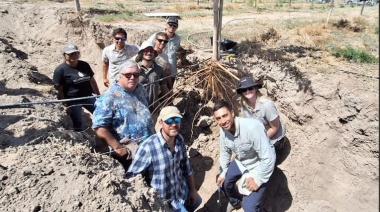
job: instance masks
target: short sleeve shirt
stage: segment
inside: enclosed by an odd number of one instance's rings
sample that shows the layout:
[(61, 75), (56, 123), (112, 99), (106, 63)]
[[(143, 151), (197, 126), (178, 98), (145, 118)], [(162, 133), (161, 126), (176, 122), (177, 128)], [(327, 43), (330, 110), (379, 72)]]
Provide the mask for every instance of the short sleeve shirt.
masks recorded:
[(63, 92), (65, 98), (74, 98), (90, 96), (92, 95), (93, 91), (90, 81), (94, 74), (94, 73), (89, 64), (86, 62), (79, 60), (76, 67), (71, 67), (65, 62), (59, 65), (54, 71), (53, 82), (55, 86), (63, 86)]
[(118, 69), (120, 64), (121, 64), (132, 57), (137, 54), (139, 49), (137, 46), (133, 45), (128, 45), (126, 44), (122, 50), (118, 50), (115, 48), (115, 44), (111, 44), (103, 49), (102, 56), (102, 60), (103, 62), (107, 62), (109, 63), (108, 76), (107, 76), (110, 81), (111, 85), (117, 81), (119, 73)]
[(100, 127), (104, 127), (110, 130), (110, 131), (117, 140), (124, 138), (133, 139), (140, 139), (144, 140), (154, 133), (153, 121), (148, 106), (147, 93), (140, 83), (132, 93), (124, 89), (119, 84), (114, 84), (103, 94), (95, 101), (95, 110), (93, 114), (93, 121), (92, 128), (95, 129)]

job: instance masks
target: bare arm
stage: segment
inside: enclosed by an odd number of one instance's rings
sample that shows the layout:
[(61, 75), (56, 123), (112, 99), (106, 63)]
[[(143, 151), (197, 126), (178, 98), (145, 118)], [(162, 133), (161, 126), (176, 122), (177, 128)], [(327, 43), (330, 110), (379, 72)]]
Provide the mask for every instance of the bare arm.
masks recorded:
[(276, 118), (267, 125), (264, 127), (266, 128), (268, 137), (271, 138), (276, 134), (279, 129), (280, 123), (279, 117)]
[(187, 183), (189, 188), (189, 200), (188, 198), (190, 205), (195, 204), (198, 197), (198, 195), (197, 190), (196, 190), (194, 181), (193, 176), (189, 176), (187, 179)]
[(106, 87), (109, 87), (109, 81), (107, 75), (108, 77), (108, 74), (109, 62), (103, 62), (102, 68), (103, 74), (103, 82)]
[(94, 129), (94, 130), (96, 134), (100, 139), (104, 141), (113, 149), (116, 156), (122, 157), (127, 155), (128, 153), (127, 149), (122, 146), (115, 138), (107, 128), (103, 127), (101, 127)]
[(64, 99), (63, 86), (61, 85), (57, 85), (55, 86), (54, 86), (57, 91), (58, 91), (57, 98), (57, 99), (61, 100), (59, 99)]
[(93, 93), (98, 94), (96, 95), (100, 95), (100, 93), (98, 88), (97, 83), (94, 77), (93, 76), (90, 80), (91, 85), (92, 87)]

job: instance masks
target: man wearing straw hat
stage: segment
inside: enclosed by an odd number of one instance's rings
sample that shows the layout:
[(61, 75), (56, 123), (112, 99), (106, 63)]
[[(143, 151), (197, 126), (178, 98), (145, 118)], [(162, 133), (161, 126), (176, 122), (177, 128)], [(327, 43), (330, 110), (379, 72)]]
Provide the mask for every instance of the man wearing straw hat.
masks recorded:
[(193, 211), (201, 205), (202, 200), (196, 190), (193, 177), (193, 172), (188, 157), (183, 137), (179, 133), (180, 127), (182, 120), (182, 116), (177, 108), (173, 106), (166, 106), (161, 110), (156, 123), (156, 133), (143, 142), (138, 149), (131, 165), (126, 174), (127, 178), (142, 174), (150, 186), (156, 189), (158, 193), (162, 198), (167, 199), (171, 208), (175, 211)]

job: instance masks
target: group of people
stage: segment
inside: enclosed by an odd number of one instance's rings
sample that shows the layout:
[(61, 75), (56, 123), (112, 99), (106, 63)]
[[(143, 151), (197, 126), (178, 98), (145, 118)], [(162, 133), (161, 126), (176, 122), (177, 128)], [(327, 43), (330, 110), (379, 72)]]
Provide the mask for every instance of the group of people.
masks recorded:
[[(103, 50), (102, 58), (103, 64), (103, 83), (108, 88), (101, 96), (89, 63), (79, 60), (80, 52), (75, 44), (66, 44), (63, 49), (64, 62), (55, 69), (53, 79), (54, 85), (58, 92), (58, 99), (78, 99), (64, 102), (71, 117), (75, 131), (83, 131), (82, 107), (93, 113), (92, 128), (98, 137), (109, 146), (112, 157), (122, 164), (128, 178), (141, 174), (149, 185), (157, 190), (158, 194), (168, 201), (173, 211), (193, 211), (201, 205), (202, 200), (195, 187), (192, 170), (187, 153), (184, 139), (179, 133), (183, 117), (176, 106), (167, 106), (161, 109), (155, 122), (151, 112), (156, 110), (159, 99), (169, 94), (173, 86), (177, 69), (176, 53), (180, 48), (180, 38), (175, 32), (178, 27), (178, 19), (171, 17), (167, 20), (165, 31), (154, 34), (139, 47), (126, 44), (127, 34), (125, 30), (120, 28), (114, 30), (112, 35), (114, 43)], [(236, 117), (231, 104), (223, 100), (216, 103), (213, 109), (214, 117), (220, 127), (220, 166), (221, 172), (216, 182), (224, 191), (229, 201), (227, 212), (243, 207), (244, 211), (259, 211), (259, 204), (275, 166), (276, 154), (283, 146), (285, 134), (285, 126), (272, 100), (265, 98), (259, 90), (263, 84), (250, 77), (243, 77), (237, 85), (236, 92), (241, 95), (241, 105), (240, 112), (243, 117)], [(88, 96), (99, 95), (99, 97), (79, 99)], [(237, 156), (232, 160), (233, 152)]]

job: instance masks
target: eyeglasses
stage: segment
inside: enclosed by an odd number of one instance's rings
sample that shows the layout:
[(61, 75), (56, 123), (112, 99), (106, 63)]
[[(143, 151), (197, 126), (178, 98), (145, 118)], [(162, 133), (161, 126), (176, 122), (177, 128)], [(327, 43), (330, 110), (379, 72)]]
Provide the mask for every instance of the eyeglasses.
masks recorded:
[(133, 75), (134, 79), (139, 78), (140, 74), (141, 73), (123, 73), (125, 74), (121, 74), (123, 75), (128, 79), (130, 79)]
[(247, 91), (247, 90), (251, 91), (255, 89), (255, 87), (253, 86), (251, 87), (246, 88), (242, 89), (239, 89), (240, 92), (243, 93)]
[(160, 43), (164, 42), (165, 44), (169, 42), (168, 40), (159, 39), (155, 39)]
[(169, 23), (167, 24), (171, 27), (173, 27), (177, 28), (179, 26), (177, 24)]
[(114, 37), (115, 40), (127, 41), (125, 40), (128, 38), (124, 37)]
[(153, 53), (155, 50), (152, 48), (147, 48), (142, 51), (145, 53)]
[(175, 123), (179, 123), (178, 124), (182, 122), (182, 118), (178, 117), (174, 117), (170, 118), (164, 121), (167, 125), (169, 125), (175, 122)]

